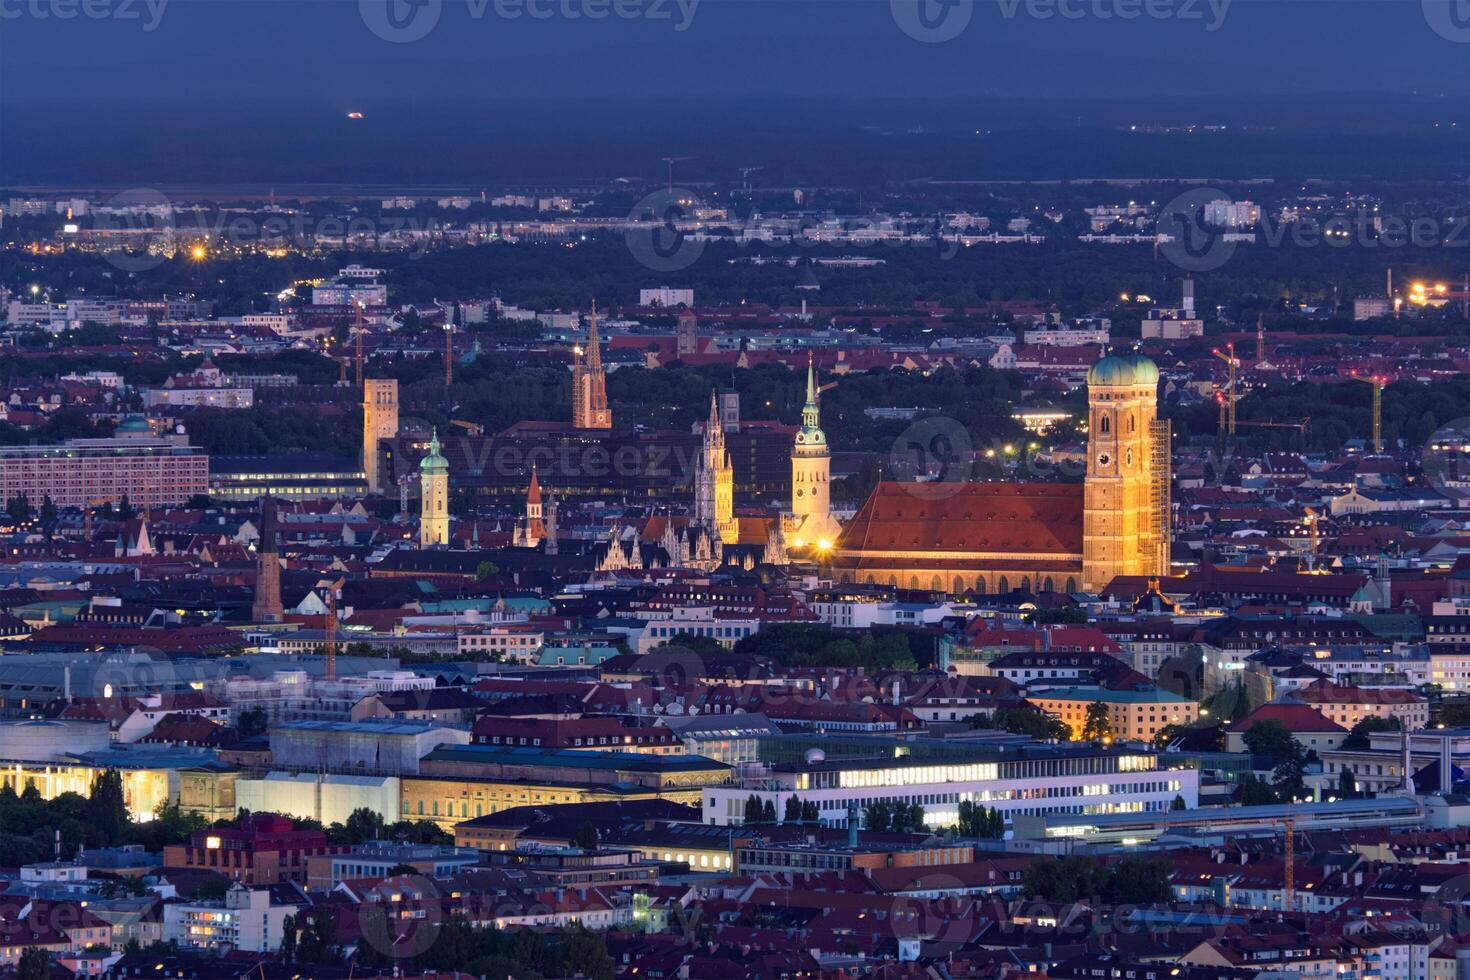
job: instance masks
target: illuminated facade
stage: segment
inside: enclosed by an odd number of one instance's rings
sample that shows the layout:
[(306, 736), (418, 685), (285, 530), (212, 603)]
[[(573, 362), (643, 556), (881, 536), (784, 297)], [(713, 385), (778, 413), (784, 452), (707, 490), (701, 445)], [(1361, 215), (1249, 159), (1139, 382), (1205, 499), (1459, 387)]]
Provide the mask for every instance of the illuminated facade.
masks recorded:
[(1150, 741), (1167, 725), (1189, 725), (1198, 719), (1198, 702), (1161, 690), (1110, 690), (1093, 687), (1059, 687), (1028, 695), (1026, 700), (1066, 724), (1071, 730), (1073, 738), (1082, 738), (1090, 705), (1101, 702), (1106, 709), (1110, 736), (1117, 740)]
[(191, 496), (209, 493), (209, 459), (202, 449), (144, 435), (105, 439), (74, 439), (58, 445), (13, 446), (0, 448), (0, 485), (7, 500), (21, 495), (34, 502), (50, 498), (57, 507), (83, 508), (96, 506), (98, 501), (118, 503), (125, 497), (136, 507), (155, 507), (186, 502)]
[(362, 465), (369, 493), (382, 494), (386, 489), (380, 465), (378, 450), (380, 440), (396, 438), (399, 426), (398, 383), (393, 379), (363, 379), (363, 432)]
[[(0, 762), (0, 789), (9, 788), (19, 795), (32, 785), (44, 800), (51, 800), (65, 793), (73, 793), (89, 798), (96, 777), (111, 766), (105, 763), (86, 763)], [(171, 769), (165, 768), (124, 768), (120, 769), (126, 808), (133, 819), (141, 822), (152, 820), (158, 808), (170, 800)]]
[(605, 375), (601, 359), (595, 302), (589, 315), (588, 338), (585, 346), (574, 349), (573, 375), (573, 427), (580, 429), (612, 429), (612, 414), (607, 401)]
[(840, 528), (830, 512), (830, 449), (820, 423), (819, 395), (814, 368), (809, 359), (806, 399), (802, 412), (802, 424), (796, 435), (791, 458), (792, 480), (790, 525), (783, 534), (794, 550), (815, 548), (823, 555), (837, 539)]
[[(1137, 355), (1105, 357), (1089, 370), (1089, 452), (1084, 488), (1083, 535), (1083, 586), (1088, 591), (1101, 591), (1117, 576), (1168, 575), (1168, 552), (1166, 515), (1157, 513), (1153, 472), (1159, 466), (1154, 454), (1155, 439), (1168, 439), (1168, 433), (1157, 426), (1157, 390), (1160, 374), (1152, 361)], [(1163, 466), (1167, 480), (1167, 444)]]
[(440, 452), (440, 446), (436, 432), (432, 435), (428, 454), (420, 461), (420, 524), (419, 531), (421, 547), (442, 546), (449, 544), (448, 481), (448, 463)]
[(1167, 576), (1170, 546), (1170, 436), (1168, 423), (1156, 419), (1158, 368), (1145, 357), (1132, 355), (1104, 357), (1088, 373), (1089, 403), (1088, 460), (1084, 483), (879, 483), (837, 540), (829, 561), (834, 581), (935, 591), (995, 593), (1102, 591), (1117, 575)]
[(1198, 803), (1198, 771), (1160, 769), (1154, 752), (1082, 746), (1046, 746), (999, 750), (977, 750), (971, 759), (939, 760), (914, 759), (820, 760), (775, 765), (746, 779), (742, 785), (716, 786), (704, 789), (703, 823), (725, 825), (743, 823), (746, 800), (751, 796), (770, 801), (780, 813), (790, 796), (816, 804), (824, 826), (845, 826), (850, 806), (861, 811), (880, 801), (921, 805), (927, 826), (938, 828), (957, 824), (959, 803), (968, 801), (998, 810), (1004, 816), (1047, 814), (1094, 814), (1167, 811), (1177, 795), (1192, 807)]
[(716, 394), (712, 392), (710, 414), (704, 429), (703, 445), (695, 476), (694, 520), (699, 526), (717, 532), (723, 544), (732, 544), (739, 539), (739, 528), (733, 513), (733, 467), (727, 447)]
[(402, 777), (402, 819), (429, 820), (449, 831), (459, 822), (513, 807), (563, 803), (606, 802), (641, 799), (665, 799), (697, 806), (705, 787), (726, 782), (731, 767), (699, 756), (663, 756), (634, 753), (564, 749), (514, 749), (484, 745), (437, 748), (422, 759), (419, 775)]

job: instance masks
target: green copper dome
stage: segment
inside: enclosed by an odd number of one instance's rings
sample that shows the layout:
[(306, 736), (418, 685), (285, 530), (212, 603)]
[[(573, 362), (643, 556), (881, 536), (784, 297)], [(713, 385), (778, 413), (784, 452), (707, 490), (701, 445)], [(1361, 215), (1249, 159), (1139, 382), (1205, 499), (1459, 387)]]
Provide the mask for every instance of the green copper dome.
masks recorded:
[(440, 454), (440, 444), (437, 438), (437, 430), (432, 435), (428, 453), (419, 464), (421, 473), (426, 474), (435, 473), (448, 473), (448, 461)]
[(1089, 369), (1087, 380), (1088, 386), (1157, 386), (1160, 376), (1157, 366), (1148, 358), (1137, 354), (1107, 355)]

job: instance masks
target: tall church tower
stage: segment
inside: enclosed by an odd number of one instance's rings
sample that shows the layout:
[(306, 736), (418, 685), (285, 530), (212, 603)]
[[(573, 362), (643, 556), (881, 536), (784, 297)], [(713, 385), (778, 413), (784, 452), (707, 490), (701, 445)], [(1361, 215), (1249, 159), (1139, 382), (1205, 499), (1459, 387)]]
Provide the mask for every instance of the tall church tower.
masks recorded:
[(726, 445), (724, 429), (721, 421), (717, 394), (712, 391), (710, 415), (704, 430), (703, 449), (697, 465), (695, 479), (695, 522), (717, 531), (725, 544), (734, 543), (738, 537), (738, 529), (733, 514), (733, 468)]
[(607, 401), (604, 370), (601, 359), (596, 307), (594, 301), (589, 318), (588, 337), (585, 347), (579, 347), (574, 352), (573, 375), (573, 427), (587, 429), (612, 429), (612, 414)]
[(513, 533), (513, 545), (517, 547), (534, 548), (546, 537), (547, 527), (543, 517), (543, 499), (537, 471), (533, 467), (527, 495), (524, 515), (518, 520)]
[(790, 535), (792, 545), (797, 549), (835, 542), (839, 528), (830, 513), (830, 452), (825, 435), (820, 426), (820, 412), (815, 372), (809, 356), (806, 399), (802, 412), (802, 424), (796, 435), (791, 457), (792, 469), (792, 531)]
[(1168, 429), (1156, 421), (1159, 371), (1153, 362), (1139, 355), (1107, 356), (1091, 367), (1088, 376), (1089, 414), (1089, 451), (1084, 490), (1083, 589), (1101, 592), (1116, 576), (1151, 576), (1168, 574)]
[(385, 481), (380, 471), (378, 447), (380, 440), (397, 438), (399, 424), (398, 385), (395, 379), (365, 379), (363, 383), (363, 432), (362, 465), (366, 478), (368, 493), (379, 494), (386, 492)]
[(271, 497), (264, 497), (262, 504), (262, 520), (256, 557), (257, 570), (251, 616), (253, 621), (264, 623), (278, 623), (284, 620), (280, 586), (281, 568), (278, 552), (275, 502)]
[(432, 436), (428, 454), (420, 461), (420, 547), (426, 547), (449, 544), (448, 483), (448, 461), (440, 454), (440, 446), (436, 430)]

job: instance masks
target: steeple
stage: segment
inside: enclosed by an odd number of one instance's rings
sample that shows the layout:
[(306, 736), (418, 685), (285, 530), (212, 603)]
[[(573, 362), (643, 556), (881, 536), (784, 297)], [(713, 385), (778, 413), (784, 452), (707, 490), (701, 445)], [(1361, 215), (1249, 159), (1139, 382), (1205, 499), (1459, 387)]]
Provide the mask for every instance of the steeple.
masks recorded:
[(797, 438), (798, 445), (825, 445), (825, 436), (820, 427), (820, 411), (815, 371), (811, 353), (809, 351), (806, 399), (802, 412), (802, 432)]
[(449, 471), (447, 460), (442, 456), (436, 430), (432, 433), (428, 454), (420, 461), (420, 519), (419, 538), (421, 547), (449, 545), (448, 483)]
[(533, 465), (527, 498), (527, 513), (538, 517), (541, 513), (542, 501), (542, 495), (537, 471)]
[(282, 622), (284, 615), (281, 598), (280, 581), (281, 568), (277, 550), (277, 539), (275, 501), (268, 496), (262, 499), (262, 515), (259, 544), (256, 557), (256, 579), (251, 615), (255, 622)]
[(806, 399), (802, 412), (802, 424), (796, 435), (791, 455), (792, 473), (791, 515), (783, 532), (786, 542), (798, 550), (816, 548), (823, 551), (835, 542), (840, 529), (830, 513), (830, 451), (820, 424), (819, 389), (812, 356), (809, 352)]
[(594, 299), (589, 317), (587, 344), (574, 350), (573, 375), (573, 426), (577, 428), (610, 429), (612, 425), (612, 416), (607, 401), (605, 379), (600, 353), (600, 342), (597, 323), (596, 303)]

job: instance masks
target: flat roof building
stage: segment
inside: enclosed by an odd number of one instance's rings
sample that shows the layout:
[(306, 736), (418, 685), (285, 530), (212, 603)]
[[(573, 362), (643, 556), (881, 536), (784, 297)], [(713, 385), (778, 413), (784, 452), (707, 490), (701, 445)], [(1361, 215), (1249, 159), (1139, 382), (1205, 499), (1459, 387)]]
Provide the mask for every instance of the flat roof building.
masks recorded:
[(209, 493), (209, 458), (202, 449), (160, 438), (130, 435), (122, 438), (69, 440), (61, 444), (0, 447), (0, 489), (6, 500), (21, 495), (38, 504), (49, 497), (58, 507), (86, 508), (100, 501), (118, 503), (126, 496), (132, 505), (146, 508), (186, 502), (191, 496)]

